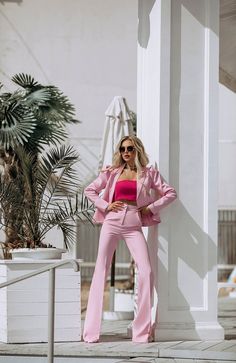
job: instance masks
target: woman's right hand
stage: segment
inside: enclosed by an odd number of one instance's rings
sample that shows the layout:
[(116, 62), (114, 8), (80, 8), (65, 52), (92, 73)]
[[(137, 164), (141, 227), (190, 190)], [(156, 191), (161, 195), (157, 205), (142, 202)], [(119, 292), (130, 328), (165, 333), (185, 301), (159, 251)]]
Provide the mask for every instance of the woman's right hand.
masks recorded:
[(117, 212), (123, 209), (124, 207), (124, 203), (120, 201), (116, 201), (112, 203), (107, 207), (107, 211), (112, 211)]

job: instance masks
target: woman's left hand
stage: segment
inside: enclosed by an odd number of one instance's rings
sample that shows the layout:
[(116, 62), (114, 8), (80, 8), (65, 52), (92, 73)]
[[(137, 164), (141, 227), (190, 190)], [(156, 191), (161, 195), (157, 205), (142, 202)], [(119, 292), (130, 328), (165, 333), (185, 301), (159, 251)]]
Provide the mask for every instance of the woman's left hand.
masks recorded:
[(143, 207), (139, 209), (139, 213), (140, 212), (142, 216), (152, 215), (152, 213), (148, 207)]

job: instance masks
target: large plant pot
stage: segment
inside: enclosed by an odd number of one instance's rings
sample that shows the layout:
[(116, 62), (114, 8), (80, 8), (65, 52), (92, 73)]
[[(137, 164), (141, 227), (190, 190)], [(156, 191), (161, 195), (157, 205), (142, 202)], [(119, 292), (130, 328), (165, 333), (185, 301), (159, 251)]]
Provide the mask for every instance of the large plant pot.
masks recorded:
[(134, 294), (133, 290), (122, 290), (116, 289), (115, 292), (115, 311), (124, 311), (133, 312), (134, 310)]
[[(48, 338), (48, 287), (49, 281), (48, 276), (48, 272), (39, 275), (4, 288), (0, 289), (0, 341), (7, 343), (47, 342)], [(81, 341), (81, 317), (80, 294), (80, 272), (75, 272), (70, 264), (57, 269), (56, 268), (55, 324), (55, 341), (59, 342), (68, 341)], [(31, 272), (56, 262), (55, 260), (41, 261), (37, 260), (33, 261), (22, 261), (0, 260), (0, 283), (12, 279)]]
[(12, 259), (17, 260), (26, 260), (24, 259), (31, 260), (46, 260), (51, 259), (49, 260), (56, 259), (61, 259), (62, 255), (62, 253), (66, 252), (66, 250), (57, 248), (37, 248), (33, 249), (27, 248), (18, 248), (20, 249), (15, 249), (11, 250), (12, 258)]
[(134, 295), (133, 290), (123, 290), (115, 289), (114, 302), (114, 311), (104, 311), (103, 314), (103, 319), (106, 320), (133, 320), (134, 318)]

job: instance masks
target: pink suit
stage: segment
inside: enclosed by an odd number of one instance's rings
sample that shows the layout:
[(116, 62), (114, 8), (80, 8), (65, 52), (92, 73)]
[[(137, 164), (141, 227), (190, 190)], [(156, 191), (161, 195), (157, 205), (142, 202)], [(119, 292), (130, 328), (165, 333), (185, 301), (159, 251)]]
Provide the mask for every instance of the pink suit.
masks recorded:
[[(112, 170), (108, 168), (99, 175), (85, 190), (85, 195), (94, 203), (97, 209), (94, 216), (95, 221), (103, 224), (100, 235), (98, 254), (94, 273), (91, 285), (84, 328), (83, 337), (85, 342), (94, 342), (99, 340), (101, 322), (104, 288), (107, 275), (115, 249), (119, 240), (125, 240), (138, 269), (138, 311), (132, 327), (132, 340), (135, 342), (147, 342), (151, 332), (151, 299), (153, 287), (153, 280), (146, 241), (142, 231), (142, 225), (152, 225), (160, 222), (159, 210), (168, 204), (176, 198), (176, 193), (174, 189), (164, 182), (158, 171), (152, 167), (148, 167), (144, 168), (141, 176), (137, 181), (137, 206), (130, 205), (126, 205), (122, 211), (116, 212), (106, 212), (106, 209), (113, 199), (115, 185), (124, 167)], [(141, 216), (137, 209), (144, 206), (148, 206), (153, 215)], [(99, 196), (99, 193), (104, 190), (103, 196)]]

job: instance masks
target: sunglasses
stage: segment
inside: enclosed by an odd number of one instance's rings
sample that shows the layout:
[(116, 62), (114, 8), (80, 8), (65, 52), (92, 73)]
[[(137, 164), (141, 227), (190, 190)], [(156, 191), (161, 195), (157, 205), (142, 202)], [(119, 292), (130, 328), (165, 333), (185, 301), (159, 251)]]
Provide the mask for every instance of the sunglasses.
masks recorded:
[(124, 153), (125, 151), (129, 152), (133, 152), (135, 150), (134, 146), (130, 146), (126, 147), (122, 146), (119, 148), (120, 153)]

